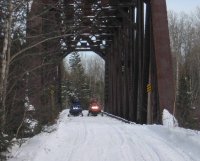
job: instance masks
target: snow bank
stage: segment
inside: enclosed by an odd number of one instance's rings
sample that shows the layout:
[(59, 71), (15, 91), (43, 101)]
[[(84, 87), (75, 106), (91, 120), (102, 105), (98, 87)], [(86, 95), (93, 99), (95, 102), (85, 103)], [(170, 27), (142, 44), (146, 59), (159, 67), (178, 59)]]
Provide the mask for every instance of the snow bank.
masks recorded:
[(175, 117), (171, 114), (170, 114), (168, 110), (164, 109), (163, 111), (162, 120), (164, 126), (169, 127), (177, 127), (178, 126), (178, 122)]

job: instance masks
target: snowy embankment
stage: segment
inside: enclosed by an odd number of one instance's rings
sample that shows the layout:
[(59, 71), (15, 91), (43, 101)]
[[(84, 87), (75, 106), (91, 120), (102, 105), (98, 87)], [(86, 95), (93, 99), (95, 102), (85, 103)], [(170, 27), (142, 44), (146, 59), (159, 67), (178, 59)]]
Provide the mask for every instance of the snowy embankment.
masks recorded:
[(85, 117), (67, 117), (68, 110), (66, 110), (61, 113), (57, 124), (48, 128), (54, 128), (53, 132), (44, 132), (30, 139), (19, 148), (15, 145), (11, 151), (11, 157), (8, 161), (170, 161), (199, 161), (200, 155), (200, 132), (197, 132), (176, 127), (167, 127), (159, 125), (147, 125), (127, 124), (115, 119), (106, 116), (102, 117), (101, 116), (93, 117), (87, 117), (85, 112)]

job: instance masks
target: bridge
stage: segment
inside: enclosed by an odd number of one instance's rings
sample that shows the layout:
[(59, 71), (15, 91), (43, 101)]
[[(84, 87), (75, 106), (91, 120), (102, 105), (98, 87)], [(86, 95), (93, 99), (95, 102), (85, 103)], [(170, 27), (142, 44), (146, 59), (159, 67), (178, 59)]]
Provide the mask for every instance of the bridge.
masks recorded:
[[(42, 111), (49, 108), (52, 103), (61, 109), (61, 71), (60, 64), (64, 57), (74, 51), (92, 51), (96, 53), (105, 60), (105, 111), (137, 123), (161, 123), (161, 115), (164, 108), (173, 113), (174, 101), (174, 87), (173, 80), (172, 61), (170, 53), (170, 47), (167, 18), (166, 4), (165, 0), (59, 0), (34, 0), (32, 6), (29, 16), (27, 34), (29, 38), (27, 40), (32, 48), (32, 53), (43, 53), (30, 55), (26, 60), (25, 65), (30, 70), (42, 65), (42, 69), (30, 73), (29, 84), (32, 84), (32, 95), (30, 95), (31, 102)], [(46, 96), (44, 88), (50, 90), (50, 94)], [(42, 42), (36, 46), (38, 41)], [(40, 93), (43, 91), (40, 95), (36, 93)]]

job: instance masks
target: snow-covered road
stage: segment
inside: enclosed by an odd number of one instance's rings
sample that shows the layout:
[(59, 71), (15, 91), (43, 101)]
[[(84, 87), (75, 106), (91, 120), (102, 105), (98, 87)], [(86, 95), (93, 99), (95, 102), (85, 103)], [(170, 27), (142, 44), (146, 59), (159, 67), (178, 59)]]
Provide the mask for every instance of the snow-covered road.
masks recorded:
[(9, 161), (200, 161), (200, 133), (192, 131), (178, 128), (171, 128), (155, 125), (149, 126), (145, 125), (127, 124), (115, 119), (106, 116), (88, 117), (87, 116), (81, 117), (67, 117), (68, 111), (66, 110), (61, 113), (58, 123), (52, 127), (56, 129), (50, 133), (44, 132), (32, 138), (22, 145), (21, 148), (13, 147), (12, 152), (13, 158), (10, 158)]

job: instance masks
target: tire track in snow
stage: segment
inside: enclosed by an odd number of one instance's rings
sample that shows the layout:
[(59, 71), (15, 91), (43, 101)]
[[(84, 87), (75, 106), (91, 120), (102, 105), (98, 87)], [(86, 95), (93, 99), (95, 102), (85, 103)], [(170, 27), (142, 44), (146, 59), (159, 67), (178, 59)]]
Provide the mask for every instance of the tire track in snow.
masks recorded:
[(76, 155), (76, 152), (79, 147), (86, 142), (86, 129), (83, 123), (82, 122), (78, 122), (80, 126), (80, 127), (77, 125), (74, 126), (78, 126), (74, 129), (76, 133), (76, 135), (75, 139), (73, 135), (72, 137), (74, 140), (72, 148), (69, 154), (65, 155), (65, 160), (73, 160), (74, 155)]
[[(81, 159), (82, 161), (95, 160), (107, 161), (111, 161), (114, 156), (109, 153), (116, 155), (116, 150), (117, 152), (117, 156), (118, 156), (117, 160), (120, 161), (128, 160), (128, 159), (121, 148), (121, 146), (123, 143), (123, 137), (120, 136), (118, 130), (112, 125), (111, 125), (104, 123), (97, 124), (95, 123), (96, 119), (94, 118), (87, 118), (95, 121), (93, 122), (88, 121), (83, 121), (83, 126), (85, 123), (86, 127), (86, 134), (84, 139), (85, 141), (77, 148), (76, 153), (81, 154), (82, 154)], [(71, 161), (78, 161), (77, 156), (75, 156), (70, 158)], [(84, 148), (85, 149), (89, 149), (87, 148), (90, 147), (90, 149), (88, 153), (83, 153)]]
[[(143, 130), (144, 130), (147, 135), (144, 135), (143, 138), (139, 135), (137, 131), (134, 131), (134, 133), (137, 137), (142, 143), (143, 146), (144, 144), (147, 151), (148, 149), (150, 155), (151, 154), (156, 154), (160, 161), (175, 161), (177, 160), (192, 161), (190, 157), (189, 159), (189, 156), (182, 152), (181, 152), (178, 150), (168, 142), (167, 142), (163, 139), (158, 139), (158, 137), (155, 137), (150, 131), (145, 129), (140, 129)], [(176, 156), (176, 158), (172, 157), (175, 156)], [(162, 148), (162, 152), (161, 150)], [(166, 150), (163, 150), (164, 149)]]
[[(179, 159), (183, 160), (183, 159), (187, 161), (195, 161), (191, 156), (186, 153), (181, 149), (178, 148), (168, 141), (161, 137), (156, 133), (153, 132), (149, 130), (144, 129), (150, 134), (151, 134), (151, 138), (155, 139), (154, 140), (154, 142), (158, 142), (158, 141), (162, 143), (162, 145), (164, 145), (168, 147), (167, 149), (171, 151), (169, 152), (176, 154), (176, 155), (179, 154), (179, 157), (182, 157)], [(154, 151), (158, 150), (156, 146), (154, 145), (156, 144), (149, 144), (153, 146), (151, 146), (154, 150)], [(150, 139), (146, 139), (145, 137), (146, 142)], [(166, 157), (166, 155), (163, 155), (163, 157)]]
[(125, 138), (123, 131), (119, 128), (121, 127), (114, 126), (113, 129), (115, 130), (119, 137), (121, 141), (120, 146), (121, 152), (123, 156), (125, 161), (133, 160), (131, 159), (133, 158), (131, 158), (129, 153), (125, 153), (124, 148), (126, 145), (127, 141), (126, 136)]
[[(110, 142), (113, 144), (113, 142), (115, 147), (113, 147), (117, 150), (119, 150), (120, 158), (118, 158), (118, 160), (122, 161), (120, 160), (125, 161), (130, 160), (124, 153), (122, 149), (123, 145), (124, 145), (125, 141), (124, 137), (122, 136), (117, 126), (115, 124), (111, 126), (109, 125), (105, 125), (105, 129), (109, 129)], [(105, 160), (106, 160), (108, 155), (109, 151), (108, 151), (104, 153), (103, 158)]]
[[(142, 159), (145, 161), (153, 160), (154, 161), (163, 161), (162, 158), (161, 159), (158, 153), (156, 153), (152, 148), (151, 150), (151, 146), (144, 141), (144, 138), (143, 138), (137, 134), (135, 130), (131, 131), (131, 132), (134, 136), (134, 137), (129, 138), (129, 142), (136, 145), (136, 148), (139, 153), (140, 154)], [(130, 133), (130, 131), (127, 130), (129, 129), (124, 129), (125, 133), (129, 134)], [(140, 140), (139, 142), (134, 140)], [(130, 150), (132, 147), (133, 146), (130, 146)], [(145, 156), (144, 154), (145, 151)], [(148, 134), (147, 132), (146, 134)]]
[[(132, 137), (130, 137), (130, 132), (127, 132), (127, 131), (126, 127), (121, 126), (121, 131), (123, 131), (123, 134), (122, 134), (126, 139), (126, 146), (128, 150), (127, 153), (131, 156), (129, 157), (133, 160), (134, 158), (134, 161), (147, 161), (144, 156), (143, 157), (144, 151), (143, 153), (144, 149), (144, 145), (143, 144), (138, 142), (138, 140), (137, 142), (138, 138), (133, 131), (131, 134)], [(153, 159), (149, 159), (148, 161), (151, 160)], [(134, 139), (134, 140), (132, 139), (133, 137)]]

